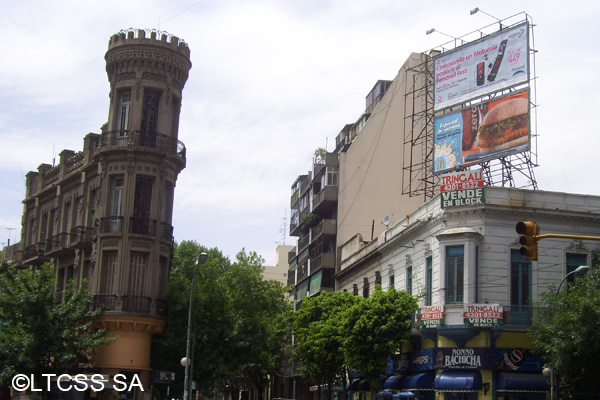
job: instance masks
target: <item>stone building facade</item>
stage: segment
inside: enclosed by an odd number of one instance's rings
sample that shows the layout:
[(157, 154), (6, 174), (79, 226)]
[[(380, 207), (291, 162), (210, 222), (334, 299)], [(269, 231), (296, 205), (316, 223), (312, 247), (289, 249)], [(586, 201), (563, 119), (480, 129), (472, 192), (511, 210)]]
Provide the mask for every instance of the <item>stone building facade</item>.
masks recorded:
[(26, 174), (26, 194), (22, 219), (22, 240), (10, 249), (12, 264), (35, 268), (48, 261), (55, 266), (59, 291), (72, 278), (80, 285), (87, 279), (87, 289), (93, 294), (95, 306), (104, 308), (104, 314), (95, 323), (117, 339), (96, 351), (93, 368), (104, 374), (137, 374), (145, 386), (150, 384), (150, 351), (152, 335), (163, 331), (166, 321), (165, 295), (173, 249), (173, 233), (172, 218), (174, 191), (178, 175), (186, 166), (186, 148), (178, 139), (178, 133), (182, 94), (191, 66), (189, 46), (183, 40), (160, 31), (130, 29), (111, 36), (105, 57), (107, 74), (110, 85), (108, 119), (100, 134), (90, 133), (85, 136), (83, 151), (62, 150), (58, 165), (41, 164), (38, 169)]

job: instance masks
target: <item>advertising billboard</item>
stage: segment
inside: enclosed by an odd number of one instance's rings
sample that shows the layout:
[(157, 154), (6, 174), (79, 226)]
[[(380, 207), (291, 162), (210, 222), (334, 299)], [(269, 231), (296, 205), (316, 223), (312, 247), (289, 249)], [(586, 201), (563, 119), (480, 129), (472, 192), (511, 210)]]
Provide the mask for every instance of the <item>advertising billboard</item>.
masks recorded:
[(522, 152), (529, 149), (530, 139), (529, 90), (525, 90), (502, 97), (493, 99), (434, 119), (434, 173), (438, 174), (484, 161)]
[(434, 71), (434, 111), (438, 111), (461, 103), (529, 81), (529, 24), (525, 22), (514, 27), (505, 29), (498, 32), (439, 55), (433, 58)]

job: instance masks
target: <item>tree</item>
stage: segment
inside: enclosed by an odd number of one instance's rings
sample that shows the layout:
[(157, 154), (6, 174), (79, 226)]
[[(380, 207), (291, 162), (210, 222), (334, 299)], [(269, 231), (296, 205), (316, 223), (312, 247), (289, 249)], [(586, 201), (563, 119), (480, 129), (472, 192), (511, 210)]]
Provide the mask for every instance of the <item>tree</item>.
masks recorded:
[(236, 255), (236, 260), (226, 272), (224, 276), (229, 285), (229, 291), (231, 298), (231, 309), (233, 316), (234, 329), (230, 338), (231, 352), (229, 358), (231, 371), (246, 384), (252, 384), (262, 396), (266, 382), (266, 377), (274, 372), (283, 353), (285, 335), (289, 333), (291, 326), (291, 306), (284, 287), (280, 282), (264, 280), (262, 274), (264, 260), (253, 252), (248, 254), (243, 250)]
[(347, 311), (344, 320), (346, 336), (343, 345), (344, 353), (347, 365), (351, 368), (361, 370), (370, 384), (372, 389), (378, 389), (381, 385), (380, 378), (385, 369), (389, 358), (401, 350), (402, 345), (408, 342), (412, 322), (411, 315), (417, 308), (417, 303), (415, 298), (403, 291), (397, 291), (392, 287), (383, 292), (378, 284), (372, 297), (367, 298), (357, 302)]
[(541, 294), (542, 301), (534, 317), (534, 328), (531, 332), (535, 348), (541, 355), (546, 364), (553, 369), (563, 388), (572, 388), (589, 399), (596, 399), (600, 388), (598, 384), (598, 370), (597, 361), (600, 357), (600, 342), (597, 337), (600, 330), (600, 269), (595, 261), (595, 267), (591, 268), (586, 276), (578, 277), (574, 285), (568, 284), (564, 291), (557, 293), (555, 285), (551, 285), (548, 291)]
[(94, 328), (92, 321), (100, 316), (101, 309), (92, 310), (92, 296), (83, 288), (77, 288), (74, 282), (70, 281), (63, 292), (55, 292), (55, 272), (51, 263), (46, 263), (34, 272), (27, 270), (20, 271), (5, 264), (0, 267), (0, 320), (2, 324), (0, 331), (0, 383), (8, 384), (16, 373), (33, 374), (40, 377), (42, 373), (53, 373), (70, 372), (78, 367), (78, 362), (89, 363), (95, 347), (109, 342), (104, 330)]
[(284, 298), (285, 291), (281, 283), (262, 280), (263, 260), (255, 253), (240, 252), (233, 264), (217, 249), (207, 249), (192, 241), (184, 241), (175, 247), (171, 273), (167, 291), (167, 298), (169, 306), (169, 318), (166, 332), (154, 350), (153, 356), (161, 368), (173, 371), (176, 367), (182, 372), (176, 373), (175, 393), (183, 386), (183, 368), (179, 366), (179, 361), (185, 354), (190, 287), (199, 254), (206, 251), (209, 259), (196, 270), (197, 277), (193, 295), (192, 320), (192, 365), (191, 376), (204, 395), (227, 391), (236, 392), (241, 387), (253, 386), (262, 391), (268, 374), (274, 370), (284, 342), (283, 336), (289, 329), (290, 303)]
[(342, 348), (346, 334), (344, 330), (343, 316), (345, 310), (351, 308), (354, 304), (362, 299), (347, 292), (324, 292), (316, 297), (305, 297), (299, 310), (295, 313), (294, 324), (294, 330), (296, 345), (296, 355), (302, 366), (301, 371), (303, 376), (327, 384), (330, 399), (331, 397), (331, 389), (334, 384), (339, 381), (345, 382), (348, 374), (347, 366)]

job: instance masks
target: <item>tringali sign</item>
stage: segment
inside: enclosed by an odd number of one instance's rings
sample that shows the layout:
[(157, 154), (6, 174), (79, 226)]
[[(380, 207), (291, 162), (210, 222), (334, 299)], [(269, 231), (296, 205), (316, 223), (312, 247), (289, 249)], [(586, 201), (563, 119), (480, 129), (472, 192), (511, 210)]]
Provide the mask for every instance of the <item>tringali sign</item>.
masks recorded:
[(469, 205), (480, 204), (485, 203), (484, 192), (484, 184), (483, 175), (481, 170), (469, 170), (465, 171), (450, 173), (442, 176), (440, 188), (441, 192), (441, 207), (444, 208)]
[(464, 307), (464, 323), (476, 327), (493, 327), (499, 324), (503, 324), (503, 306), (500, 304), (466, 304)]

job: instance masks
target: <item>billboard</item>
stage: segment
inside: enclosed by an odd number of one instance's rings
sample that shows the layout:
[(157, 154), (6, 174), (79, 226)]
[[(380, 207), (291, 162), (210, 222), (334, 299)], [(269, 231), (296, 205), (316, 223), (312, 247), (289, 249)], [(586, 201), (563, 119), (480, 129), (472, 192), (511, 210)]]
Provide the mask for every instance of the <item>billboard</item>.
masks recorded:
[(488, 160), (522, 152), (529, 149), (530, 139), (529, 90), (525, 90), (505, 96), (480, 103), (464, 109), (435, 118), (434, 123), (434, 173), (437, 174)]
[(434, 71), (434, 111), (438, 111), (461, 103), (529, 81), (529, 24), (525, 22), (514, 27), (506, 29), (441, 54), (433, 58)]

